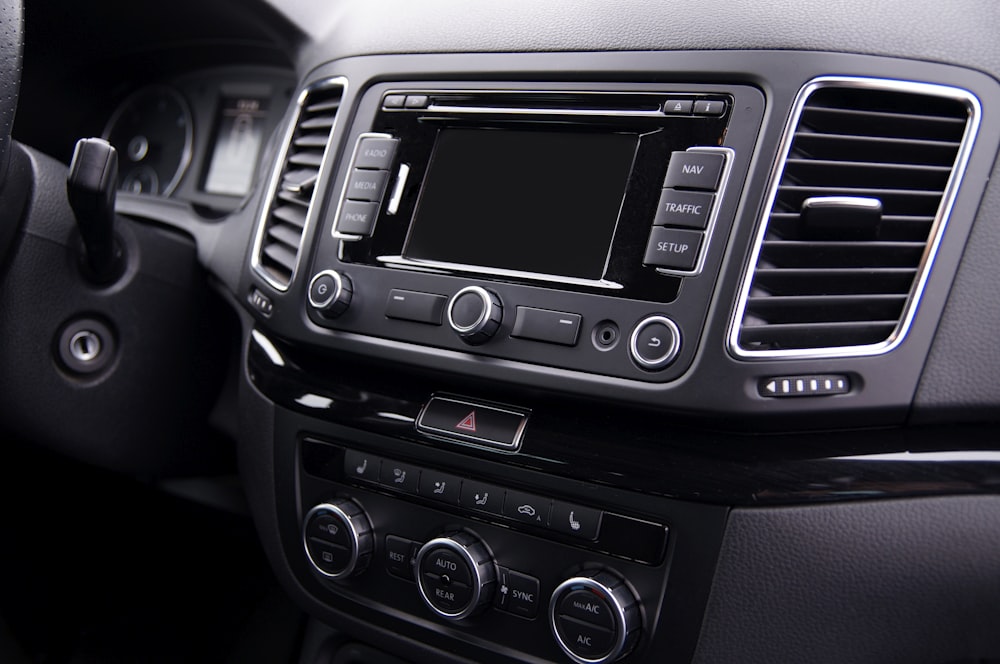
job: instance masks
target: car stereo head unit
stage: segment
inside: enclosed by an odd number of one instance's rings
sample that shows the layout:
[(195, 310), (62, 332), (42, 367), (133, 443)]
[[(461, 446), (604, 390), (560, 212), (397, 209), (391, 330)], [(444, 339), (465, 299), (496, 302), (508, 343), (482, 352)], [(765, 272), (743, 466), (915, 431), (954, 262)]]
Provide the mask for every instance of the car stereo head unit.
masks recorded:
[[(600, 373), (659, 380), (677, 373), (666, 369), (686, 355), (681, 339), (697, 340), (704, 315), (710, 289), (683, 287), (695, 298), (678, 311), (683, 284), (714, 279), (720, 257), (714, 237), (725, 239), (732, 224), (732, 173), (744, 174), (762, 110), (757, 91), (742, 86), (629, 86), (610, 84), (598, 90), (395, 86), (383, 84), (364, 92), (349, 139), (354, 147), (327, 188), (320, 242), (315, 254), (311, 286), (337, 297), (312, 293), (310, 319), (323, 327), (446, 347), (455, 341), (506, 359), (524, 359)], [(519, 352), (516, 338), (574, 348), (589, 346), (590, 360), (558, 349)], [(364, 304), (347, 305), (342, 290), (359, 288), (358, 275), (364, 275)], [(733, 133), (749, 119), (753, 130)]]

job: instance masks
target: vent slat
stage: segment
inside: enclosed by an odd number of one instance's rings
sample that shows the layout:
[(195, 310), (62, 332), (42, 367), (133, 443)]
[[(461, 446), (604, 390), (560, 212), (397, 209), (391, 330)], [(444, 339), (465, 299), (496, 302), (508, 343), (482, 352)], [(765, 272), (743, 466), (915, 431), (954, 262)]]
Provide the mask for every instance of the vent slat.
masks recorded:
[[(881, 87), (869, 80), (863, 85), (836, 82), (815, 89), (802, 107), (776, 190), (745, 301), (737, 342), (742, 351), (810, 355), (812, 351), (878, 344), (890, 340), (906, 315), (926, 257), (965, 134), (971, 104), (944, 88), (938, 96), (927, 85), (910, 91), (894, 82)], [(881, 205), (880, 217), (870, 212), (864, 217), (858, 205), (831, 200), (802, 205), (806, 200), (838, 197), (877, 199)]]
[(268, 236), (292, 249), (297, 251), (301, 239), (302, 229), (287, 225), (273, 225), (268, 228)]
[(261, 222), (262, 228), (258, 229), (258, 248), (256, 268), (278, 291), (286, 289), (294, 276), (306, 224), (315, 195), (315, 191), (343, 91), (339, 86), (331, 85), (311, 90), (303, 100), (293, 129), (287, 143), (283, 146), (278, 185), (269, 194), (268, 209)]
[(284, 205), (275, 207), (272, 211), (272, 216), (288, 224), (295, 226), (300, 229), (304, 228), (307, 217), (308, 209), (296, 206), (290, 206)]

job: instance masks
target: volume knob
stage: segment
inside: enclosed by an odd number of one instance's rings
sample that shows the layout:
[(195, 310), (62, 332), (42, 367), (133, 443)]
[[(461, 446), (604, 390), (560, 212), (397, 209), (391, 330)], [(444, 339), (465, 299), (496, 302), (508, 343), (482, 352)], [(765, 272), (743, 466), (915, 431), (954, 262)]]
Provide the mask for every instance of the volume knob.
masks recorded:
[(310, 305), (321, 315), (326, 318), (334, 318), (342, 314), (350, 305), (353, 294), (353, 286), (349, 277), (334, 270), (325, 270), (316, 274), (310, 282), (308, 297)]
[(447, 309), (447, 319), (450, 326), (462, 340), (471, 345), (479, 345), (486, 342), (496, 334), (502, 320), (502, 306), (499, 296), (493, 292), (477, 286), (469, 286), (461, 290), (452, 297)]
[(558, 586), (553, 593), (549, 607), (550, 625), (559, 647), (577, 664), (608, 664), (628, 653), (634, 646), (640, 634), (640, 607), (638, 599), (621, 578), (607, 570), (570, 578)]

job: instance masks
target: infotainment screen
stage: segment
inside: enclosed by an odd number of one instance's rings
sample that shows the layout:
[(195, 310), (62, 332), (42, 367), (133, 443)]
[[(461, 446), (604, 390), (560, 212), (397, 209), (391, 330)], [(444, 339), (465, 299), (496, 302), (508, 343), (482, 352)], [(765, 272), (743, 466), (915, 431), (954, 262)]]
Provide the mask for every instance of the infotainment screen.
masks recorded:
[(638, 143), (637, 133), (494, 129), (449, 127), (439, 132), (403, 253), (405, 258), (507, 271), (592, 280), (602, 279)]

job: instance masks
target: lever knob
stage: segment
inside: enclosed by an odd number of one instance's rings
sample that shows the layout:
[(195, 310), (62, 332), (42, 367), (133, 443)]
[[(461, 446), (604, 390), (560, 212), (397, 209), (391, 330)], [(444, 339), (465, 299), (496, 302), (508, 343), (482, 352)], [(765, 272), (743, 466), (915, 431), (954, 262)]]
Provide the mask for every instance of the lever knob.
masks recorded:
[(67, 194), (69, 203), (73, 211), (86, 253), (86, 266), (90, 277), (99, 282), (104, 283), (114, 280), (120, 272), (121, 256), (116, 247), (113, 228), (118, 176), (117, 152), (108, 142), (97, 138), (85, 138), (77, 142), (67, 178)]

